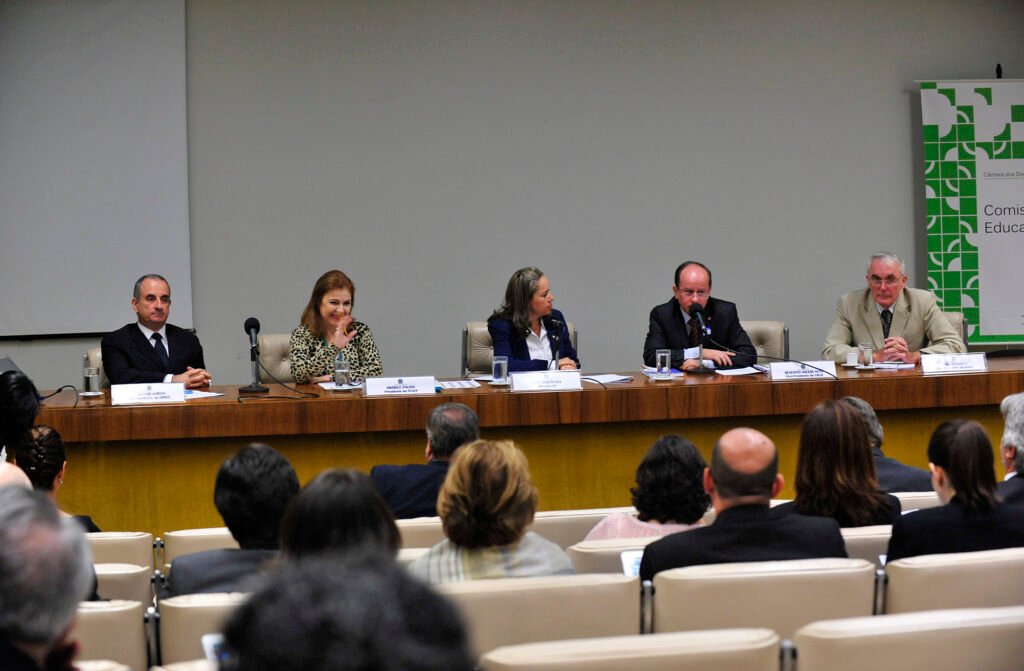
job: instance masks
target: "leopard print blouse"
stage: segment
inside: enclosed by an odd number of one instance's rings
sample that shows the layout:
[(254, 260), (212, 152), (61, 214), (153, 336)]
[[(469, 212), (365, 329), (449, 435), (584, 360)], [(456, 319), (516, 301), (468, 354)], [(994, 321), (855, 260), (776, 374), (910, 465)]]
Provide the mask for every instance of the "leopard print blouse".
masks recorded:
[[(323, 339), (316, 339), (303, 324), (291, 332), (290, 345), (291, 370), (297, 384), (308, 384), (312, 379), (333, 372), (339, 348)], [(343, 349), (345, 357), (351, 368), (353, 377), (360, 378), (382, 375), (383, 371), (381, 358), (371, 331), (367, 325), (359, 321), (352, 321), (352, 327), (357, 333)]]

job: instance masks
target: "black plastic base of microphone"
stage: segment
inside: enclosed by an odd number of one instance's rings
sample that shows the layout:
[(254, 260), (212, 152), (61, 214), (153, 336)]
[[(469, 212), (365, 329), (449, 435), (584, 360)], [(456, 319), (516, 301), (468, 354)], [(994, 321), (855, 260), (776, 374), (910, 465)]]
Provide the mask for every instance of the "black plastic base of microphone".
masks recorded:
[(242, 394), (253, 393), (268, 393), (269, 389), (268, 387), (253, 383), (244, 387), (239, 387), (238, 393)]
[(683, 371), (686, 374), (711, 374), (716, 372), (716, 369), (702, 366), (696, 368)]

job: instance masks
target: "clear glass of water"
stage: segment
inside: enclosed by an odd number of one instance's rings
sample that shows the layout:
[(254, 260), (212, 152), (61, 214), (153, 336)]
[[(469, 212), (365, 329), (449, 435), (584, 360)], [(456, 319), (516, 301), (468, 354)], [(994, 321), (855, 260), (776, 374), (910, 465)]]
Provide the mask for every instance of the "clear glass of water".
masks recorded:
[(499, 355), (492, 358), (492, 379), (494, 384), (508, 384), (508, 356)]
[(671, 349), (657, 349), (655, 359), (655, 372), (652, 379), (663, 380), (671, 380)]

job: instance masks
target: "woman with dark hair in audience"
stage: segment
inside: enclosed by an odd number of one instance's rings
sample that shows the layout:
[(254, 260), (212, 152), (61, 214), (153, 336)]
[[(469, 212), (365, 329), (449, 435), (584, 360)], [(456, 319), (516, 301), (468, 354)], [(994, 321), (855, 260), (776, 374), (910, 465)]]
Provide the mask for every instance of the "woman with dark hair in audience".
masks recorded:
[(431, 584), (477, 579), (572, 574), (573, 569), (570, 559), (559, 546), (527, 530), (533, 520), (538, 500), (538, 494), (531, 480), (526, 456), (510, 441), (477, 440), (457, 450), (439, 494), (437, 507), (447, 539), (437, 544), (410, 566), (410, 572)]
[(297, 559), (321, 553), (376, 555), (394, 559), (400, 547), (400, 537), (393, 515), (379, 494), (368, 475), (351, 469), (331, 469), (322, 473), (304, 487), (289, 505), (282, 520), (281, 543), (283, 553), (286, 557)]
[(584, 540), (655, 537), (688, 530), (703, 525), (702, 517), (708, 510), (710, 499), (703, 486), (703, 474), (707, 464), (699, 451), (690, 441), (677, 435), (666, 435), (657, 439), (645, 455), (636, 470), (636, 487), (631, 489), (632, 502), (637, 511), (635, 516), (629, 513), (614, 513), (606, 517), (589, 532)]
[(26, 439), (28, 430), (32, 425), (39, 411), (38, 393), (32, 381), (20, 371), (6, 371), (0, 375), (0, 461), (6, 461), (8, 451), (13, 455), (18, 443)]
[(812, 516), (831, 517), (842, 527), (852, 527), (893, 524), (900, 516), (901, 506), (898, 498), (880, 491), (866, 427), (860, 414), (850, 405), (827, 399), (809, 412), (802, 422), (795, 482), (796, 496), (795, 501), (775, 507), (776, 514), (791, 512)]
[[(494, 355), (508, 356), (508, 371), (534, 371), (552, 368), (562, 370), (575, 370), (579, 368), (579, 359), (571, 341), (564, 315), (553, 307), (554, 298), (547, 276), (536, 267), (525, 267), (516, 271), (508, 281), (504, 303), (488, 318), (488, 330), (492, 339)], [(556, 350), (560, 353), (557, 362), (553, 361)]]
[[(29, 430), (27, 439), (18, 446), (15, 455), (15, 464), (25, 472), (32, 484), (33, 489), (44, 492), (57, 504), (58, 493), (63, 484), (67, 468), (66, 452), (59, 432), (50, 426), (38, 425)], [(82, 527), (85, 532), (99, 532), (100, 530), (88, 515), (69, 515), (61, 510), (63, 515), (73, 517)]]
[(289, 352), (292, 374), (297, 384), (331, 381), (338, 352), (344, 353), (353, 377), (357, 379), (383, 375), (382, 362), (370, 328), (364, 323), (353, 318), (355, 287), (351, 279), (341, 270), (330, 270), (322, 275), (315, 284), (309, 300), (302, 313), (299, 326), (291, 332)]
[(895, 522), (888, 549), (887, 561), (919, 555), (964, 552), (1024, 546), (1024, 507), (1003, 504), (997, 493), (992, 445), (982, 426), (974, 421), (957, 419), (944, 422), (933, 432), (928, 445), (928, 456), (934, 489), (945, 506), (911, 512)]

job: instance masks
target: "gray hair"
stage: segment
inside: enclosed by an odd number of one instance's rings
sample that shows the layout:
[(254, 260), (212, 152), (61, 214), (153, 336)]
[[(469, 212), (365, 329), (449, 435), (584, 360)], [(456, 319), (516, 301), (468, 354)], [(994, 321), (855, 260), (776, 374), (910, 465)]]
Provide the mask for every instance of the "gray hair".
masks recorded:
[(144, 281), (148, 279), (152, 279), (162, 281), (168, 286), (169, 294), (170, 292), (170, 286), (168, 281), (162, 276), (158, 274), (152, 273), (141, 276), (135, 283), (133, 290), (133, 297), (138, 301), (141, 297), (141, 286)]
[(438, 458), (446, 458), (451, 456), (456, 449), (467, 443), (479, 439), (479, 424), (477, 414), (469, 407), (460, 403), (445, 403), (436, 407), (429, 415), (426, 429), (427, 437), (430, 442), (434, 456)]
[(884, 436), (884, 431), (872, 406), (867, 402), (859, 397), (851, 396), (847, 396), (840, 399), (840, 402), (844, 403), (850, 406), (858, 412), (864, 422), (872, 447), (877, 447), (881, 449)]
[(61, 517), (55, 505), (45, 494), (14, 486), (0, 487), (0, 639), (49, 646), (59, 638), (74, 618), (78, 604), (89, 595), (92, 581), (91, 556), (82, 531), (73, 519)]
[(890, 251), (880, 251), (871, 255), (868, 262), (867, 271), (869, 274), (871, 265), (876, 261), (881, 261), (885, 263), (898, 265), (901, 276), (905, 274), (905, 264), (901, 257)]
[(1014, 469), (1019, 475), (1024, 475), (1024, 393), (1017, 393), (1005, 397), (1000, 404), (1000, 410), (1004, 418), (1004, 429), (1000, 444), (1004, 449), (1009, 446), (1015, 447)]

